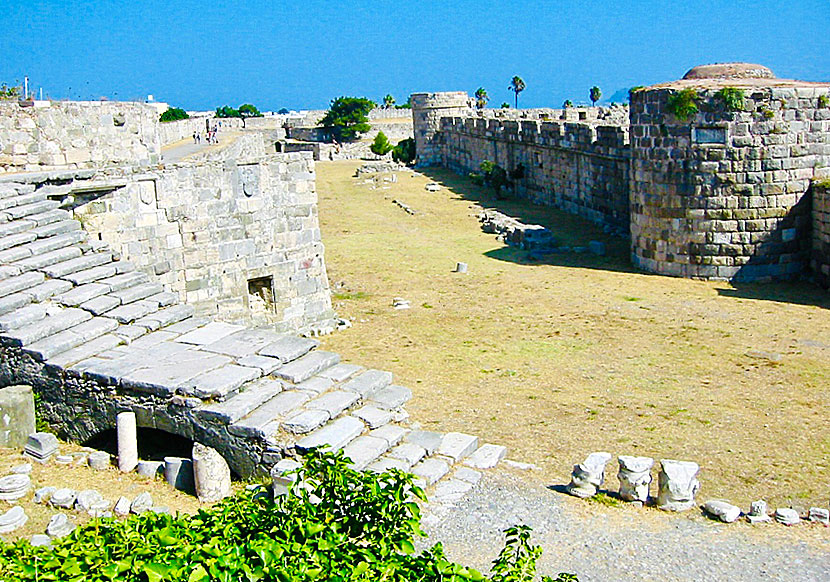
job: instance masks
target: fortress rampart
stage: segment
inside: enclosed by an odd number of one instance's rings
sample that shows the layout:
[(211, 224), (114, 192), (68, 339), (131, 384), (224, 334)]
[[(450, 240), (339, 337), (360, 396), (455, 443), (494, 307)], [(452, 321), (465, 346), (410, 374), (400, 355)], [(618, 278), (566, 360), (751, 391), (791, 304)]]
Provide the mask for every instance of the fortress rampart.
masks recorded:
[[(813, 184), (830, 176), (830, 85), (778, 79), (762, 66), (718, 65), (700, 71), (693, 69), (684, 80), (633, 91), (627, 119), (613, 112), (591, 114), (560, 110), (559, 117), (577, 115), (581, 120), (548, 120), (557, 116), (556, 110), (529, 110), (506, 113), (474, 110), (465, 93), (416, 94), (412, 96), (418, 165), (441, 165), (461, 173), (476, 172), (484, 159), (495, 162), (511, 175), (513, 193), (539, 203), (548, 204), (631, 233), (632, 262), (642, 270), (675, 276), (742, 281), (782, 280), (799, 277), (811, 266), (816, 279), (826, 285), (828, 278), (819, 271), (826, 262), (826, 190)], [(669, 103), (681, 93), (695, 105), (689, 115), (679, 115)], [(737, 98), (729, 105), (724, 95)]]

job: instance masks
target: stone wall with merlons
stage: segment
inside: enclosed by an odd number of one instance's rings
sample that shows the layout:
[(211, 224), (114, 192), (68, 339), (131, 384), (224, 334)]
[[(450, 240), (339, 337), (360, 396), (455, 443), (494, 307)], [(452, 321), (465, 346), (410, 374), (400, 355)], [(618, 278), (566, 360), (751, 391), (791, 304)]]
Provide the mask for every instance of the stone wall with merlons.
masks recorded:
[(75, 212), (86, 230), (145, 271), (157, 275), (157, 279), (203, 314), (212, 314), (224, 320), (241, 320), (256, 324), (275, 324), (279, 330), (302, 332), (329, 331), (334, 322), (317, 213), (314, 164), (309, 153), (289, 153), (252, 159), (201, 161), (180, 164), (129, 177), (126, 187), (78, 207)]
[(655, 87), (633, 93), (631, 101), (631, 213), (632, 259), (636, 267), (652, 272), (677, 276), (746, 281), (789, 279), (800, 276), (809, 264), (811, 229), (810, 181), (830, 176), (830, 110), (826, 102), (830, 87), (791, 83), (785, 86), (746, 86), (743, 111), (729, 110), (718, 94), (718, 86), (693, 87), (699, 112), (688, 119), (679, 119), (668, 108), (669, 96), (683, 87)]
[(158, 131), (158, 115), (156, 107), (144, 103), (95, 101), (91, 102), (67, 102), (35, 101), (22, 105), (17, 102), (0, 102), (0, 173), (22, 172), (72, 168), (91, 168), (114, 164), (149, 165), (159, 162), (161, 143)]
[(830, 289), (830, 179), (813, 184), (813, 231), (811, 268), (818, 283), (824, 287)]
[(459, 173), (479, 172), (479, 164), (485, 160), (494, 162), (512, 174), (513, 192), (534, 202), (554, 206), (598, 223), (613, 225), (623, 230), (628, 230), (629, 202), (628, 182), (629, 160), (628, 133), (625, 126), (531, 120), (516, 121), (463, 116), (459, 117), (445, 117), (441, 120), (439, 146), (442, 165)]

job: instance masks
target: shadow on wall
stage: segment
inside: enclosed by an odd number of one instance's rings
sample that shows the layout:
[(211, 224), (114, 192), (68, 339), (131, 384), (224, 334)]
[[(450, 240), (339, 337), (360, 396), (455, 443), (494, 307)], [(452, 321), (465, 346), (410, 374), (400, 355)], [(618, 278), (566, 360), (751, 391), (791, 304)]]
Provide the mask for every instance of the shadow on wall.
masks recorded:
[[(137, 427), (137, 434), (139, 459), (146, 460), (163, 461), (165, 456), (170, 456), (190, 458), (192, 453), (193, 441), (179, 435), (153, 428)], [(117, 434), (115, 429), (107, 429), (86, 440), (83, 445), (108, 452), (115, 457), (118, 453), (117, 440)]]
[[(549, 206), (534, 204), (524, 199), (516, 199), (512, 193), (502, 191), (502, 197), (497, 197), (492, 188), (474, 184), (466, 177), (440, 167), (424, 167), (417, 170), (465, 200), (477, 203), (483, 208), (496, 210), (525, 224), (539, 224), (551, 231), (557, 247), (585, 247), (585, 252), (561, 251), (552, 253), (534, 252), (507, 245), (483, 254), (493, 259), (527, 265), (541, 264), (620, 272), (638, 272), (631, 264), (629, 259), (630, 245), (627, 237), (616, 237), (605, 233), (601, 227), (585, 219)], [(599, 256), (587, 252), (588, 243), (593, 240), (604, 242), (607, 255)]]

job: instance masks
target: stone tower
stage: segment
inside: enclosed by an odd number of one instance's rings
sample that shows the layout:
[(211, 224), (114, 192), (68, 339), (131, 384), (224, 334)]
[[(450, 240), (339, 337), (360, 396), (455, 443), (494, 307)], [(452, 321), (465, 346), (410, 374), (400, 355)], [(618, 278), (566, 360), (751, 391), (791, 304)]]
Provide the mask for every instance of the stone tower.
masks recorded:
[(804, 270), (809, 260), (811, 181), (830, 176), (830, 84), (778, 79), (764, 66), (741, 63), (695, 67), (682, 80), (636, 90), (631, 94), (630, 122), (632, 159), (630, 184), (632, 259), (636, 266), (651, 272), (677, 276), (746, 281), (795, 278)]
[(416, 146), (416, 166), (429, 166), (442, 164), (441, 144), (436, 140), (436, 133), (440, 130), (441, 118), (445, 117), (456, 116), (471, 108), (471, 102), (469, 96), (464, 92), (440, 92), (436, 93), (415, 93), (411, 97), (414, 133)]

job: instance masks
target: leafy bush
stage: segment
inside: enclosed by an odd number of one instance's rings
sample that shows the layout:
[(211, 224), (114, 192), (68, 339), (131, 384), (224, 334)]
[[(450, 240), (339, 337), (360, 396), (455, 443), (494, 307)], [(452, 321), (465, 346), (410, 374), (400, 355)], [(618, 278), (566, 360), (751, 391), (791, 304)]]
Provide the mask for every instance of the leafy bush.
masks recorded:
[(340, 97), (332, 101), (331, 107), (321, 121), (320, 125), (338, 140), (354, 140), (359, 133), (364, 133), (370, 130), (370, 126), (368, 122), (368, 113), (377, 105), (367, 98)]
[(722, 102), (728, 111), (743, 111), (745, 104), (745, 94), (743, 90), (732, 87), (724, 87), (714, 95), (715, 97)]
[(241, 117), (246, 117), (244, 118), (253, 117), (263, 117), (263, 115), (254, 105), (250, 104), (241, 104), (238, 110)]
[(830, 104), (830, 97), (827, 96), (829, 95), (823, 94), (825, 95), (820, 95), (818, 98), (818, 107), (821, 108), (827, 108)]
[(698, 111), (697, 100), (697, 94), (691, 87), (680, 91), (672, 93), (668, 98), (667, 110), (673, 114), (680, 120), (684, 121), (689, 119), (695, 115)]
[(19, 86), (9, 86), (4, 82), (0, 87), (0, 99), (7, 100), (13, 99), (17, 99), (21, 96), (22, 92), (22, 88)]
[(574, 106), (572, 101), (570, 99), (566, 99), (563, 103), (562, 109), (568, 108), (572, 108)]
[(511, 107), (509, 103), (505, 102), (503, 102), (500, 107), (503, 109), (508, 109)]
[(472, 183), (479, 186), (484, 186), (484, 178), (481, 174), (474, 172), (469, 172), (468, 177)]
[(508, 175), (507, 171), (490, 160), (485, 160), (480, 163), (480, 168), (485, 184), (491, 186), (494, 190), (496, 195), (500, 197), (503, 188), (509, 184)]
[(394, 149), (388, 140), (387, 136), (381, 131), (380, 131), (375, 138), (371, 146), (370, 145), (370, 150), (377, 155), (381, 156), (385, 155)]
[(186, 111), (180, 108), (169, 108), (161, 114), (160, 118), (160, 122), (170, 122), (179, 120), (188, 119), (189, 117)]
[[(305, 486), (295, 485), (289, 495), (273, 500), (266, 490), (244, 491), (194, 515), (169, 515), (150, 512), (121, 521), (113, 518), (93, 519), (64, 538), (53, 540), (53, 547), (34, 547), (24, 540), (0, 545), (0, 579), (24, 582), (54, 580), (73, 582), (197, 582), (359, 580), (450, 582), (477, 581), (486, 579), (477, 571), (446, 560), (440, 543), (415, 555), (414, 540), (423, 535), (420, 529), (420, 509), (415, 500), (425, 498), (423, 491), (412, 483), (413, 476), (394, 470), (378, 475), (353, 471), (342, 454), (312, 452), (297, 477)], [(529, 544), (529, 527), (508, 528), (506, 546), (493, 564), (493, 582), (531, 581), (541, 549)], [(576, 580), (572, 575), (562, 574), (555, 580), (543, 576), (545, 582)]]
[(403, 163), (408, 165), (414, 162), (416, 157), (416, 149), (415, 140), (412, 138), (408, 138), (399, 142), (392, 150), (392, 157), (395, 162)]
[(237, 118), (242, 117), (240, 111), (229, 106), (224, 106), (216, 108), (215, 116), (218, 118)]

